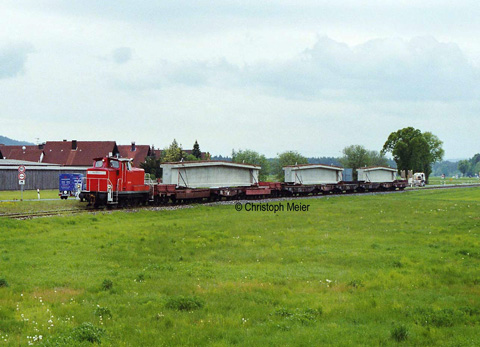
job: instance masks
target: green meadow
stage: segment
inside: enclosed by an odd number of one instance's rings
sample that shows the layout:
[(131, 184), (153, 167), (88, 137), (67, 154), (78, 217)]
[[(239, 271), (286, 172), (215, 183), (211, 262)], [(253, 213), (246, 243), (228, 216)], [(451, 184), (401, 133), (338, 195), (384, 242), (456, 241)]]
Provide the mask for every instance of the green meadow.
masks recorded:
[[(22, 196), (22, 192), (19, 190), (14, 191), (0, 191), (0, 200), (21, 200)], [(40, 190), (40, 200), (47, 199), (59, 199), (59, 193), (58, 189)], [(23, 200), (38, 200), (38, 195), (36, 190), (24, 190), (23, 193)], [(69, 198), (73, 200), (75, 198)]]
[(233, 205), (199, 206), (177, 210), (126, 212), (119, 211), (25, 220), (0, 219), (0, 343), (9, 346), (176, 346), (309, 346), (406, 345), (478, 346), (480, 340), (480, 187), (437, 191), (413, 191), (396, 194), (330, 197), (294, 201), (310, 205), (308, 212), (237, 212)]
[(31, 213), (43, 211), (75, 210), (84, 208), (86, 204), (80, 204), (74, 197), (70, 197), (66, 200), (62, 200), (58, 195), (58, 190), (45, 190), (40, 192), (40, 201), (38, 198), (36, 190), (28, 190), (23, 192), (23, 201), (21, 201), (21, 191), (0, 191), (0, 216), (13, 213)]
[(453, 184), (457, 185), (462, 184), (480, 184), (480, 180), (477, 178), (461, 177), (457, 179), (455, 178), (447, 177), (444, 179), (440, 177), (431, 176), (429, 179), (429, 185), (449, 185)]

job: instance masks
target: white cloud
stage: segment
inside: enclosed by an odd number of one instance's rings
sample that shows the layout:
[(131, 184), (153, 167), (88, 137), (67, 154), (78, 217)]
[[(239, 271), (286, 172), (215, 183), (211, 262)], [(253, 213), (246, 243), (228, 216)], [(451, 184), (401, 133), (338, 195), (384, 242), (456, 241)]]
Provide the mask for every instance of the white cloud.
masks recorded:
[(120, 47), (115, 49), (114, 49), (112, 53), (112, 58), (115, 63), (119, 64), (123, 64), (128, 62), (132, 57), (132, 49), (127, 47)]
[(117, 80), (118, 85), (139, 90), (164, 88), (172, 85), (201, 86), (215, 86), (223, 88), (257, 88), (265, 93), (286, 98), (329, 99), (443, 100), (472, 99), (478, 97), (480, 77), (479, 71), (466, 57), (455, 43), (442, 43), (431, 37), (419, 37), (408, 40), (396, 38), (371, 40), (360, 45), (352, 46), (321, 36), (314, 45), (292, 60), (259, 62), (239, 67), (225, 60), (170, 62), (163, 60), (146, 69), (139, 68), (134, 76), (130, 70)]
[(15, 44), (10, 44), (0, 47), (0, 79), (14, 77), (24, 72), (25, 64), (27, 59), (27, 55), (33, 51), (31, 44), (17, 43)]
[(473, 66), (455, 43), (441, 43), (431, 37), (417, 37), (408, 41), (400, 39), (375, 39), (356, 46), (351, 46), (322, 36), (313, 47), (305, 51), (301, 59), (296, 59), (278, 66), (265, 66), (260, 69), (253, 67), (252, 72), (260, 86), (265, 84), (280, 91), (285, 95), (294, 95), (299, 93), (304, 96), (323, 97), (330, 95), (337, 95), (341, 98), (366, 98), (398, 100), (435, 100), (470, 99), (477, 96), (480, 77), (478, 69)]

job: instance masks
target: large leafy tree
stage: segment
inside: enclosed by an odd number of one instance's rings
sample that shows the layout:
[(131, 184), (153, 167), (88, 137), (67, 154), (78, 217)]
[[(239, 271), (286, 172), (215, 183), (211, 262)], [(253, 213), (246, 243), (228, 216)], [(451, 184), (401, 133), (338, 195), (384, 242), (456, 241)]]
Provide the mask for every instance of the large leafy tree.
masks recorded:
[(259, 181), (265, 181), (267, 177), (269, 170), (269, 166), (268, 161), (265, 156), (256, 152), (252, 150), (237, 150), (239, 151), (232, 150), (232, 161), (237, 163), (241, 163), (257, 165), (261, 166), (261, 169), (259, 173)]
[(478, 153), (474, 155), (470, 160), (470, 162), (473, 164), (471, 165), (475, 165), (480, 162), (480, 153)]
[(387, 166), (387, 159), (379, 152), (371, 150), (367, 150), (364, 146), (358, 145), (351, 145), (343, 149), (343, 157), (340, 158), (339, 161), (344, 167), (353, 169), (353, 179), (356, 180), (357, 178), (357, 169), (362, 167), (369, 166)]
[(378, 151), (373, 150), (369, 151), (369, 157), (370, 163), (365, 165), (369, 166), (388, 166), (388, 161), (386, 157), (380, 152)]
[(460, 160), (457, 165), (458, 169), (464, 176), (468, 174), (471, 168), (470, 162), (467, 160)]
[(473, 171), (472, 174), (475, 175), (479, 175), (480, 173), (480, 162), (477, 162), (472, 171)]
[(412, 170), (415, 172), (425, 172), (427, 182), (432, 169), (432, 164), (443, 159), (444, 151), (442, 147), (443, 142), (436, 136), (429, 132), (422, 133), (420, 130), (412, 127), (406, 127), (390, 134), (382, 149), (382, 154), (391, 152), (395, 161), (396, 161), (398, 170)]
[(308, 164), (308, 159), (299, 153), (295, 151), (287, 151), (277, 155), (279, 156), (272, 162), (273, 169), (272, 172), (277, 180), (282, 181), (284, 180), (284, 175), (283, 168), (284, 166), (300, 164)]
[(474, 175), (479, 173), (480, 165), (480, 154), (475, 154), (471, 159), (467, 160), (462, 160), (458, 162), (457, 167), (460, 172), (465, 176), (470, 175)]
[(162, 162), (174, 162), (181, 161), (182, 158), (184, 158), (184, 151), (183, 153), (181, 146), (177, 143), (178, 142), (174, 139), (171, 145), (167, 148), (164, 151)]

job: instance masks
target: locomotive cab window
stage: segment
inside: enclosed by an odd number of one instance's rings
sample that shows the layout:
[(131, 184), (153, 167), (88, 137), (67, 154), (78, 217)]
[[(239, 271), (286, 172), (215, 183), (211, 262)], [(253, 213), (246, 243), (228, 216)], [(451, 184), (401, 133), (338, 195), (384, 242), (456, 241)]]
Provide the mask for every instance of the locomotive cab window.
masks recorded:
[(110, 161), (110, 167), (117, 169), (119, 168), (119, 162), (117, 161)]
[(127, 162), (127, 170), (130, 171), (132, 170), (132, 166), (131, 162)]
[(97, 160), (95, 163), (95, 168), (99, 168), (103, 167), (103, 160)]

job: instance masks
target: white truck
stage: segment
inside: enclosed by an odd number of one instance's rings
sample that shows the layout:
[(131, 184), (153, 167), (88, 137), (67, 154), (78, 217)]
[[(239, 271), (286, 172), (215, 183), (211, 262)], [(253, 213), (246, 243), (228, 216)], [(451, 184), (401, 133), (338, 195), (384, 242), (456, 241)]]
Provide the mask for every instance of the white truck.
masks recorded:
[(422, 172), (417, 173), (419, 172), (413, 174), (413, 177), (409, 178), (409, 182), (408, 182), (410, 186), (423, 187), (426, 185), (425, 174)]

